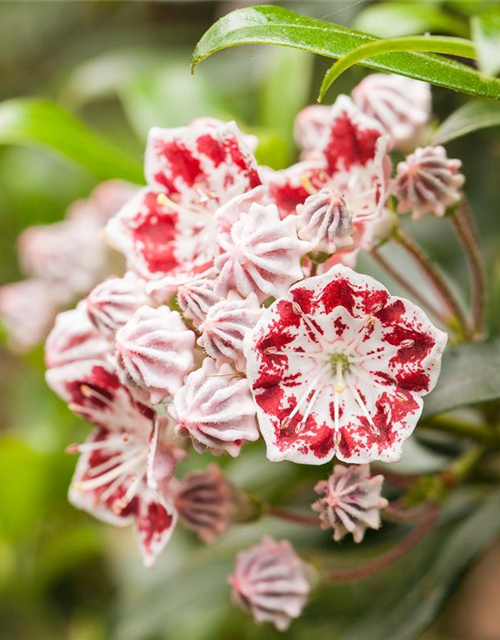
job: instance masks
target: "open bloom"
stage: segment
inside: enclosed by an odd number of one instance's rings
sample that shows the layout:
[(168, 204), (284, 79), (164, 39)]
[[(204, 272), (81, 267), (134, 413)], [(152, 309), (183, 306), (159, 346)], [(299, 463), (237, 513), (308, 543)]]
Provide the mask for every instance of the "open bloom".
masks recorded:
[(339, 264), (324, 275), (307, 279), (294, 285), (287, 295), (277, 300), (266, 310), (246, 341), (247, 375), (256, 403), (260, 429), (266, 441), (268, 459), (276, 461), (285, 459), (308, 464), (323, 464), (335, 455), (341, 460), (353, 463), (364, 463), (374, 460), (394, 462), (400, 458), (404, 441), (412, 432), (422, 411), (424, 395), (430, 392), (437, 382), (442, 354), (448, 336), (435, 327), (418, 307), (404, 299), (390, 296), (387, 290), (375, 280)]
[(430, 213), (440, 217), (444, 215), (447, 208), (459, 202), (462, 196), (461, 191), (465, 178), (459, 171), (462, 163), (457, 159), (448, 159), (445, 148), (441, 146), (430, 146), (423, 148), (418, 148), (402, 162), (398, 164), (396, 177), (394, 181), (394, 192), (399, 201), (397, 209), (399, 213), (411, 213), (414, 219), (419, 219)]
[(315, 492), (321, 496), (311, 507), (319, 513), (321, 524), (323, 529), (334, 528), (334, 541), (339, 541), (349, 533), (353, 535), (354, 541), (358, 543), (362, 541), (367, 528), (378, 529), (381, 523), (380, 510), (387, 506), (388, 501), (380, 496), (384, 478), (381, 474), (371, 478), (369, 465), (350, 466), (335, 465), (333, 471), (328, 480), (318, 482), (315, 487)]
[(175, 394), (174, 401), (169, 410), (172, 417), (177, 423), (177, 432), (181, 435), (189, 435), (196, 450), (201, 453), (209, 450), (215, 455), (225, 452), (236, 458), (244, 442), (257, 440), (259, 436), (255, 415), (255, 406), (249, 391), (247, 380), (225, 363), (218, 367), (215, 361), (207, 357), (203, 362), (202, 367), (189, 375), (184, 386)]
[(307, 565), (299, 558), (289, 541), (285, 540), (278, 542), (267, 536), (262, 539), (261, 543), (237, 554), (235, 570), (228, 580), (232, 588), (232, 598), (245, 611), (252, 614), (257, 623), (270, 622), (280, 631), (287, 630), (293, 619), (299, 617), (307, 602), (311, 588)]
[(177, 461), (183, 457), (182, 451), (164, 441), (164, 433), (159, 420), (154, 428), (145, 429), (143, 424), (133, 428), (95, 429), (84, 444), (69, 445), (68, 452), (81, 454), (69, 491), (69, 500), (75, 506), (88, 512), (107, 523), (119, 526), (126, 526), (134, 523), (144, 564), (148, 567), (152, 565), (169, 540), (176, 523), (177, 515), (167, 491), (158, 491), (159, 484), (167, 484), (175, 469)]
[(108, 236), (113, 245), (125, 254), (129, 268), (146, 279), (158, 281), (165, 277), (201, 274), (212, 265), (214, 249), (210, 231), (212, 215), (219, 207), (233, 197), (259, 185), (260, 181), (256, 162), (234, 123), (216, 125), (212, 123), (205, 126), (197, 125), (171, 130), (154, 128), (149, 133), (145, 169), (148, 187), (142, 190), (109, 223), (107, 229)]
[(395, 149), (404, 150), (413, 147), (419, 143), (426, 125), (429, 121), (431, 113), (431, 97), (430, 86), (426, 83), (394, 74), (370, 74), (357, 85), (352, 92), (352, 96), (355, 103), (363, 112), (379, 121), (387, 132)]
[(269, 192), (272, 201), (276, 203), (282, 217), (295, 213), (297, 205), (304, 203), (307, 197), (324, 188), (343, 194), (348, 209), (352, 212), (354, 223), (378, 217), (387, 197), (390, 172), (390, 159), (388, 155), (389, 139), (380, 123), (362, 112), (347, 96), (340, 96), (329, 110), (325, 133), (319, 139), (320, 145), (315, 151), (313, 160), (301, 162), (289, 168), (271, 175), (268, 180)]

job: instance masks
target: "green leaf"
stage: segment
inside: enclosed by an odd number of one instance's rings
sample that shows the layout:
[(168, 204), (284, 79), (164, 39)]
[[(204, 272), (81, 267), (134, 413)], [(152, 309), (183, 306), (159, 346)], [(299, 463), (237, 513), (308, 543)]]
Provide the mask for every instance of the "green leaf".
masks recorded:
[(442, 144), (466, 135), (477, 130), (500, 125), (500, 103), (496, 102), (478, 101), (472, 101), (463, 105), (444, 121), (437, 130), (434, 135), (433, 144)]
[(353, 25), (356, 29), (381, 37), (392, 37), (410, 35), (431, 31), (435, 31), (468, 37), (468, 29), (464, 21), (443, 10), (437, 3), (425, 2), (384, 2), (370, 5), (356, 16)]
[(326, 73), (322, 83), (319, 95), (319, 101), (322, 100), (327, 90), (340, 75), (356, 64), (379, 55), (394, 52), (415, 52), (419, 51), (454, 55), (474, 59), (476, 55), (475, 45), (469, 40), (458, 38), (425, 35), (427, 36), (413, 36), (389, 39), (365, 44), (358, 47), (337, 61)]
[(429, 396), (425, 398), (423, 416), (424, 418), (472, 404), (494, 400), (500, 398), (500, 339), (494, 342), (478, 343), (467, 343), (448, 349), (444, 354), (441, 374), (436, 388)]
[(141, 163), (129, 157), (110, 143), (103, 140), (101, 136), (56, 103), (42, 99), (14, 99), (0, 103), (0, 144), (42, 146), (58, 152), (89, 171), (100, 180), (118, 178), (139, 183), (144, 182)]
[[(207, 31), (197, 45), (192, 58), (192, 68), (212, 54), (226, 48), (244, 44), (270, 44), (286, 46), (305, 50), (331, 58), (340, 58), (361, 45), (378, 41), (375, 37), (327, 22), (298, 15), (294, 12), (277, 6), (261, 6), (237, 10), (223, 17)], [(430, 54), (410, 52), (386, 53), (362, 62), (363, 65), (375, 69), (395, 73), (431, 83), (468, 94), (500, 99), (500, 81), (483, 75), (472, 68), (452, 60)]]
[(418, 637), (436, 617), (457, 579), (473, 560), (495, 537), (500, 531), (500, 491), (495, 491), (464, 523), (454, 527), (441, 543), (431, 557), (419, 562), (414, 571), (404, 576), (404, 589), (400, 583), (384, 601), (376, 600), (376, 605), (339, 640), (412, 640)]
[(494, 12), (474, 16), (471, 21), (472, 35), (477, 47), (479, 66), (484, 73), (494, 76), (500, 72), (500, 13)]

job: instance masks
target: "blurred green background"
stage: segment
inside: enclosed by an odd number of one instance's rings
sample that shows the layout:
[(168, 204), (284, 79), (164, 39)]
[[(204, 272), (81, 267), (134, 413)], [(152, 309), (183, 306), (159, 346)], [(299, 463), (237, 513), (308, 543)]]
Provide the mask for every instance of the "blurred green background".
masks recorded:
[[(210, 550), (179, 530), (158, 565), (152, 572), (142, 567), (131, 531), (116, 530), (67, 505), (66, 494), (76, 459), (63, 454), (66, 444), (84, 438), (88, 430), (44, 385), (41, 348), (20, 359), (3, 348), (0, 353), (0, 640), (236, 640), (280, 637), (273, 629), (256, 627), (249, 618), (230, 605), (227, 580), (236, 550), (257, 540), (264, 531), (293, 538), (299, 548), (331, 555), (332, 544), (326, 534), (266, 521), (233, 530)], [(179, 126), (204, 115), (236, 119), (242, 128), (260, 136), (259, 161), (278, 169), (295, 160), (292, 132), (293, 117), (300, 108), (313, 102), (328, 61), (298, 51), (263, 47), (241, 47), (216, 55), (189, 76), (189, 59), (196, 41), (219, 16), (252, 2), (70, 2), (0, 2), (0, 100), (39, 95), (59, 102), (117, 146), (140, 159), (149, 126)], [(88, 195), (98, 179), (65, 159), (41, 149), (0, 146), (0, 284), (21, 278), (16, 253), (16, 237), (26, 226), (60, 220), (71, 201)], [(366, 583), (324, 589), (285, 636), (289, 638), (372, 640), (369, 612), (380, 605), (380, 617), (389, 615), (393, 593), (405, 594), (435, 562), (455, 529), (453, 512), (448, 524), (391, 571)], [(469, 15), (498, 7), (494, 2), (393, 2), (380, 13), (380, 3), (307, 1), (280, 3), (297, 11), (386, 36), (427, 32), (467, 35)], [(449, 155), (463, 159), (468, 193), (482, 237), (490, 278), (490, 332), (500, 331), (500, 130), (488, 129), (448, 145)], [(494, 545), (447, 605), (425, 639), (500, 640), (500, 549)], [(266, 462), (261, 445), (251, 445), (240, 459), (225, 464), (234, 480), (272, 500), (308, 505), (312, 483), (326, 471)], [(432, 256), (442, 264), (460, 292), (466, 291), (466, 268), (447, 225), (431, 218), (413, 230)], [(399, 528), (388, 526), (377, 535), (368, 537), (357, 557), (375, 554), (401, 535)], [(444, 118), (468, 99), (443, 90), (433, 89), (436, 118)], [(348, 92), (366, 73), (359, 67), (344, 75), (333, 92)], [(427, 470), (440, 462), (422, 451), (411, 463)], [(463, 567), (446, 573), (446, 593), (454, 587)], [(354, 546), (345, 542), (333, 557), (350, 558)], [(359, 268), (380, 275), (368, 258), (364, 258)], [(456, 513), (467, 510), (469, 496), (461, 495)], [(185, 464), (205, 466), (209, 457), (199, 456)], [(348, 631), (366, 617), (365, 629)]]

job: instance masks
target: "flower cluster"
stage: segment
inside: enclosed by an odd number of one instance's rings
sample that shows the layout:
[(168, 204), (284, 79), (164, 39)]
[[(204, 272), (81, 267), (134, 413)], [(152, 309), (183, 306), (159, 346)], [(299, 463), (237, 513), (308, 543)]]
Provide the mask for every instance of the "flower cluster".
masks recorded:
[[(331, 479), (316, 486), (318, 522), (334, 529), (336, 541), (350, 532), (359, 543), (367, 528), (377, 528), (386, 502), (380, 495), (382, 477), (369, 478), (368, 462), (396, 462), (423, 409), (423, 397), (435, 387), (447, 338), (413, 302), (392, 296), (378, 281), (353, 270), (358, 252), (372, 249), (389, 217), (387, 202), (395, 187), (406, 192), (402, 199), (428, 212), (457, 201), (450, 193), (461, 181), (446, 179), (445, 171), (456, 173), (456, 164), (428, 160), (428, 154), (415, 152), (420, 167), (418, 177), (410, 160), (398, 170), (411, 174), (412, 180), (392, 182), (390, 150), (421, 138), (430, 112), (429, 88), (413, 81), (374, 76), (357, 87), (352, 97), (340, 96), (332, 107), (309, 107), (298, 116), (295, 132), (304, 160), (280, 172), (258, 166), (247, 138), (231, 123), (201, 119), (182, 129), (151, 129), (144, 162), (147, 186), (139, 190), (107, 224), (106, 237), (126, 258), (127, 274), (102, 281), (75, 310), (60, 315), (46, 345), (47, 383), (76, 412), (95, 426), (87, 442), (69, 449), (81, 454), (70, 492), (70, 501), (106, 521), (120, 526), (134, 523), (145, 563), (152, 564), (169, 539), (177, 520), (208, 542), (251, 511), (241, 492), (215, 467), (178, 478), (178, 464), (189, 450), (238, 456), (247, 443), (264, 438), (268, 460), (318, 465), (337, 459), (355, 467), (336, 465)], [(287, 541), (264, 540), (259, 546), (240, 554), (231, 582), (235, 600), (259, 621), (270, 621), (283, 630), (304, 607), (310, 587), (306, 570)], [(422, 205), (428, 181), (432, 182), (432, 204)]]
[(133, 194), (137, 188), (128, 183), (116, 180), (105, 182), (96, 187), (88, 199), (77, 201), (68, 210), (64, 221), (48, 225), (32, 226), (23, 231), (18, 240), (18, 249), (20, 265), (27, 279), (0, 287), (0, 318), (8, 334), (9, 346), (19, 352), (27, 351), (44, 340), (54, 321), (57, 312), (78, 300), (81, 296), (85, 295), (112, 270), (112, 261), (110, 251), (102, 237), (102, 231), (109, 218), (114, 215)]

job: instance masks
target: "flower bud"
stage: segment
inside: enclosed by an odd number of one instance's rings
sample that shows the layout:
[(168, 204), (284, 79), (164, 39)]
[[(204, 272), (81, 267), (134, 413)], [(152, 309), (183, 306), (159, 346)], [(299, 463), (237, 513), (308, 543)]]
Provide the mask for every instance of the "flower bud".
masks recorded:
[(298, 618), (307, 602), (311, 587), (308, 567), (299, 557), (288, 540), (277, 542), (266, 535), (259, 544), (239, 553), (236, 558), (235, 570), (228, 580), (232, 588), (232, 597), (236, 604), (245, 611), (251, 614), (258, 623), (271, 622), (280, 631), (286, 631), (294, 618)]
[(189, 435), (196, 450), (201, 453), (210, 450), (215, 456), (227, 451), (233, 457), (239, 455), (242, 444), (246, 441), (254, 441), (260, 438), (255, 417), (256, 409), (246, 380), (242, 375), (237, 373), (227, 364), (218, 367), (213, 359), (206, 357), (201, 368), (189, 375), (184, 385), (175, 395), (173, 404), (169, 409), (171, 415), (177, 422), (177, 434), (182, 435)]
[(188, 473), (183, 479), (176, 494), (174, 501), (180, 520), (185, 527), (195, 532), (204, 543), (211, 543), (217, 537), (226, 531), (233, 523), (248, 521), (255, 512), (255, 507), (247, 496), (234, 485), (216, 464), (210, 464), (206, 471), (192, 472)]
[(185, 376), (193, 365), (194, 333), (186, 328), (179, 314), (165, 306), (155, 309), (144, 305), (138, 309), (127, 323), (117, 332), (115, 341), (118, 365), (125, 374), (127, 380), (138, 387), (149, 392), (152, 404), (156, 404), (167, 396), (175, 393), (181, 388)]
[(177, 294), (177, 300), (185, 318), (191, 319), (196, 325), (204, 321), (211, 307), (217, 303), (220, 299), (214, 292), (215, 280), (204, 278), (200, 278), (195, 280), (187, 282), (179, 287)]
[(352, 96), (355, 103), (362, 111), (380, 122), (390, 137), (394, 148), (400, 150), (410, 149), (420, 142), (426, 125), (429, 121), (431, 110), (431, 97), (430, 86), (426, 83), (394, 74), (371, 74), (359, 83), (352, 92)]
[(116, 332), (127, 323), (138, 308), (149, 303), (149, 298), (145, 292), (142, 281), (130, 272), (122, 278), (115, 277), (105, 280), (92, 290), (87, 299), (87, 309), (89, 317), (95, 326), (108, 338), (113, 338)]
[(384, 479), (382, 475), (371, 477), (368, 465), (359, 465), (346, 466), (337, 464), (327, 481), (320, 481), (315, 487), (316, 493), (321, 496), (312, 506), (313, 510), (319, 513), (322, 529), (334, 528), (334, 541), (339, 541), (349, 533), (353, 535), (354, 541), (358, 543), (362, 541), (367, 528), (378, 529), (381, 523), (380, 510), (386, 508), (388, 501), (380, 496), (382, 485)]
[(353, 214), (348, 210), (343, 196), (339, 193), (326, 188), (308, 197), (302, 206), (298, 207), (298, 216), (299, 238), (310, 241), (316, 251), (332, 254), (339, 250), (353, 245), (353, 239), (350, 234), (352, 226)]
[(399, 201), (397, 209), (399, 213), (412, 213), (413, 219), (419, 219), (428, 214), (433, 214), (439, 217), (444, 215), (448, 207), (457, 203), (461, 198), (461, 189), (466, 179), (458, 171), (462, 164), (460, 160), (447, 158), (446, 150), (441, 146), (429, 146), (424, 148), (418, 148), (402, 162), (398, 164), (396, 177), (394, 183), (394, 193)]

